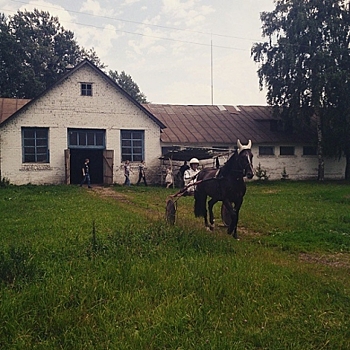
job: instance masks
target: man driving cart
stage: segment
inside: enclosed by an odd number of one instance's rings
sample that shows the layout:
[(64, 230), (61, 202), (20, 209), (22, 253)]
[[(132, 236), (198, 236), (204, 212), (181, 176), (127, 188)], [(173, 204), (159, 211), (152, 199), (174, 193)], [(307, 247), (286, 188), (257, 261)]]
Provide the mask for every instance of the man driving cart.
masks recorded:
[(196, 158), (192, 158), (189, 163), (190, 167), (184, 173), (184, 187), (180, 192), (184, 194), (185, 195), (194, 195), (195, 188), (196, 186), (194, 185), (196, 181), (197, 176), (200, 171), (198, 168), (199, 166), (199, 160)]

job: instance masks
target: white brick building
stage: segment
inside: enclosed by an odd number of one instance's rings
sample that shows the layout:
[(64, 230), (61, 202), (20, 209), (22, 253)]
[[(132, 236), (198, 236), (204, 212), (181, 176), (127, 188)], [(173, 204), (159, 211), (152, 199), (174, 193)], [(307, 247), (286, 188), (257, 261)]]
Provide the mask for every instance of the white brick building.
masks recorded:
[(81, 168), (85, 158), (90, 158), (91, 183), (122, 183), (124, 179), (122, 164), (127, 158), (136, 166), (143, 158), (150, 169), (159, 167), (160, 143), (160, 132), (165, 126), (141, 105), (135, 101), (107, 76), (86, 59), (70, 71), (52, 87), (36, 98), (32, 100), (0, 124), (0, 162), (1, 178), (8, 178), (12, 184), (46, 184), (79, 183), (81, 179)]

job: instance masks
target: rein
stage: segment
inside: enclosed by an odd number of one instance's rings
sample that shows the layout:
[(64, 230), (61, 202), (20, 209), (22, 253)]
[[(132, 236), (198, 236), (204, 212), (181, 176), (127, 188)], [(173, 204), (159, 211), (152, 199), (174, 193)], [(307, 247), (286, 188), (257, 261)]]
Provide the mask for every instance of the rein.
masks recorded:
[[(183, 188), (178, 192), (175, 194), (169, 197), (178, 198), (173, 201), (175, 202), (181, 197), (183, 193), (185, 193), (187, 189), (193, 186), (195, 186), (205, 182), (209, 182), (210, 181), (215, 180), (219, 181), (224, 179), (223, 177), (221, 178), (215, 177), (215, 176), (210, 178), (196, 181), (196, 182), (188, 184), (188, 185)], [(243, 170), (234, 170), (234, 172), (239, 172), (243, 174)], [(193, 178), (195, 179), (198, 175), (199, 173)], [(238, 181), (241, 178), (237, 178)], [(242, 177), (243, 179), (243, 176)]]
[[(173, 201), (175, 202), (186, 192), (188, 188), (198, 185), (202, 183), (214, 180), (220, 180), (218, 181), (225, 179), (225, 177), (224, 176), (220, 177), (220, 173), (219, 169), (214, 176), (210, 178), (197, 181), (189, 184), (183, 188), (178, 192), (176, 194), (169, 196), (176, 199)], [(235, 180), (239, 180), (243, 179), (246, 173), (246, 169), (241, 166), (240, 162), (237, 162), (237, 165), (242, 168), (240, 169), (231, 169), (227, 171), (230, 173), (236, 173), (237, 175), (238, 176), (234, 176)], [(198, 172), (192, 179), (193, 180), (197, 178), (199, 174)]]

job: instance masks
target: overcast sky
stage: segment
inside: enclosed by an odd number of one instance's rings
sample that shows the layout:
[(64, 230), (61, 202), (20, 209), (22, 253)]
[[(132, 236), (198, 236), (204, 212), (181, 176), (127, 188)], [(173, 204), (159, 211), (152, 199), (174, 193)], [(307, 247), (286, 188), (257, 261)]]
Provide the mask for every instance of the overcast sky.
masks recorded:
[(19, 10), (31, 11), (35, 8), (46, 11), (59, 18), (59, 22), (65, 29), (73, 31), (78, 44), (88, 49), (93, 47), (102, 62), (108, 66), (107, 70), (124, 71), (131, 76), (150, 102), (169, 104), (211, 104), (213, 99), (213, 104), (246, 105), (266, 105), (265, 91), (260, 92), (257, 74), (258, 65), (254, 63), (250, 55), (252, 45), (262, 40), (260, 15), (261, 11), (270, 11), (274, 9), (274, 0), (119, 0), (38, 0), (32, 1), (0, 0), (0, 12), (11, 16)]

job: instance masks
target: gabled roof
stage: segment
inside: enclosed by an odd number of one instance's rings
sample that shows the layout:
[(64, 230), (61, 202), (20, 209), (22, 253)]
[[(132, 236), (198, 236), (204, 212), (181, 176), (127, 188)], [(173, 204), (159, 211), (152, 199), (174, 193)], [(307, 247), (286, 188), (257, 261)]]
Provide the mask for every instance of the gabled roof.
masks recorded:
[[(44, 95), (55, 86), (59, 84), (70, 76), (74, 74), (79, 69), (86, 65), (92, 68), (96, 73), (100, 75), (110, 83), (110, 84), (130, 101), (140, 109), (152, 120), (162, 129), (167, 127), (159, 120), (147, 109), (143, 105), (139, 103), (133, 98), (124, 90), (112, 79), (96, 66), (91, 62), (87, 59), (85, 59), (73, 68), (67, 71), (59, 80), (49, 87), (43, 92), (32, 100), (26, 100), (26, 102), (21, 105), (20, 104), (16, 105), (17, 109), (10, 114), (1, 112), (0, 125), (8, 121), (16, 116), (20, 111), (22, 107), (26, 106), (27, 107), (42, 96)], [(9, 101), (5, 101), (5, 105), (10, 104)], [(5, 106), (5, 110), (8, 110), (9, 106)]]
[(265, 144), (274, 143), (281, 143), (310, 142), (310, 133), (294, 135), (275, 130), (271, 126), (271, 122), (275, 119), (272, 114), (272, 108), (268, 106), (238, 106), (194, 105), (144, 104), (144, 106), (158, 119), (168, 127), (162, 131), (161, 138), (162, 142), (174, 145), (191, 145), (195, 144), (228, 145), (236, 144), (238, 138), (243, 143), (247, 143), (250, 138), (255, 143)]

